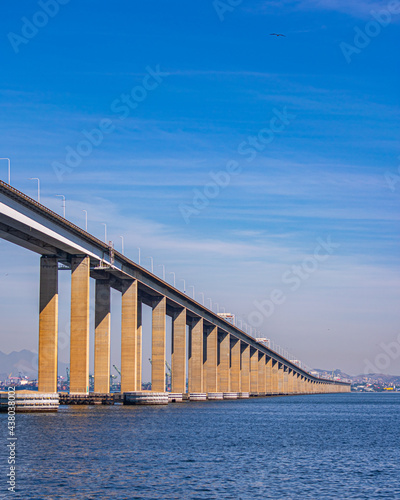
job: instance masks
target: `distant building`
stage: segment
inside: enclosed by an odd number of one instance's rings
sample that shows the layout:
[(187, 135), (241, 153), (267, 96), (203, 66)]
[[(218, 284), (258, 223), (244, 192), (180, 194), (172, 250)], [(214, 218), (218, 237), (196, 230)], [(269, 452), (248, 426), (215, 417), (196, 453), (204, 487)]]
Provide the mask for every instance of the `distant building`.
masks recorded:
[(218, 313), (218, 317), (219, 316), (230, 323), (234, 326), (236, 326), (235, 321), (235, 315), (230, 313)]
[(256, 340), (257, 342), (262, 344), (269, 348), (270, 348), (270, 339), (266, 338), (256, 338)]

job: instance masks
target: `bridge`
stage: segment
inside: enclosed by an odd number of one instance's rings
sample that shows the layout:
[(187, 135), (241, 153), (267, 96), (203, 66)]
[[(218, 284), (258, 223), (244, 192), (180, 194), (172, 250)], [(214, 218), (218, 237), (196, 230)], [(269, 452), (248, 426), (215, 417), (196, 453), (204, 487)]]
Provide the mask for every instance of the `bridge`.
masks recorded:
[(244, 398), (249, 396), (349, 392), (351, 386), (346, 382), (317, 378), (291, 360), (274, 351), (206, 307), (90, 234), (4, 182), (0, 181), (0, 237), (40, 255), (39, 343), (38, 356), (38, 393), (57, 393), (58, 313), (58, 273), (60, 269), (69, 269), (71, 273), (70, 360), (70, 395), (86, 397), (89, 393), (89, 286), (91, 278), (95, 280), (95, 305), (94, 394), (106, 394), (110, 393), (110, 299), (111, 287), (122, 294), (121, 339), (121, 394), (142, 395), (142, 303), (152, 307), (152, 334), (151, 393), (161, 395), (166, 393), (165, 373), (166, 353), (166, 315), (172, 318), (171, 392), (178, 399), (187, 398), (191, 400)]

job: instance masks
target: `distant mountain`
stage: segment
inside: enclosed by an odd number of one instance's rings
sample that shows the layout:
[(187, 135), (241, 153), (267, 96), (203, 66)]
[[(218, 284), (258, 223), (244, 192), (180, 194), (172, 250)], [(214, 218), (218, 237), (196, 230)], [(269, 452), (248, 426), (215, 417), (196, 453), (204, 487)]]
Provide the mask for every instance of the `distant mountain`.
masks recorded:
[[(0, 379), (3, 380), (7, 378), (11, 372), (11, 376), (18, 376), (20, 375), (27, 376), (32, 379), (37, 379), (38, 371), (38, 354), (25, 349), (20, 351), (14, 351), (8, 354), (6, 354), (0, 351)], [(68, 364), (59, 361), (58, 366), (58, 371), (59, 375), (66, 376), (66, 368)]]
[[(373, 384), (383, 384), (387, 385), (391, 384), (400, 385), (400, 376), (389, 375), (383, 374), (370, 374), (350, 375), (343, 372), (339, 369), (333, 371), (335, 377), (346, 378), (352, 381), (352, 384), (367, 382)], [(313, 371), (319, 372), (321, 376), (331, 375), (333, 373), (326, 370), (316, 369)]]

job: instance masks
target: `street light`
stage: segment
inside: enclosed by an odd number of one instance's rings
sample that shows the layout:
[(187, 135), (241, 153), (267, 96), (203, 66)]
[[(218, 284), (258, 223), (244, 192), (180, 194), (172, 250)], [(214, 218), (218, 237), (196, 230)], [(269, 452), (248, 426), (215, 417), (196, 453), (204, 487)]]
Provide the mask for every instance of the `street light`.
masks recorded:
[(124, 254), (124, 238), (121, 234), (120, 236), (121, 240), (121, 253)]
[(29, 180), (37, 180), (38, 192), (38, 203), (40, 203), (40, 179), (38, 178), (29, 178)]
[(63, 195), (56, 195), (56, 197), (61, 197), (62, 199), (62, 203), (63, 215), (64, 220), (65, 218), (65, 213), (66, 209), (65, 196)]
[(204, 306), (205, 299), (204, 294), (203, 292), (199, 292), (199, 293), (202, 297), (202, 305)]
[(210, 301), (210, 309), (212, 312), (212, 302), (211, 298), (208, 298), (206, 299)]
[(8, 158), (0, 158), (0, 160), (7, 160), (8, 162), (8, 182), (9, 186), (11, 184), (10, 179), (11, 175), (10, 164), (10, 159)]
[(138, 252), (138, 263), (140, 266), (141, 256), (141, 249), (138, 247), (137, 246)]
[(88, 217), (87, 210), (82, 210), (85, 214), (85, 230), (87, 233), (88, 225)]
[(193, 289), (193, 299), (195, 299), (195, 287), (192, 285), (191, 285), (188, 287)]
[(175, 272), (170, 272), (167, 274), (171, 274), (173, 275), (173, 279), (174, 287), (176, 287), (176, 279)]
[(151, 262), (151, 271), (154, 275), (154, 273), (153, 258), (150, 256), (146, 257), (149, 258)]
[(186, 292), (186, 286), (185, 279), (180, 279), (180, 281), (182, 281), (184, 285), (183, 289), (184, 288), (183, 292), (184, 291), (185, 294)]
[(157, 267), (162, 267), (163, 271), (163, 279), (165, 282), (165, 265), (162, 264)]
[(102, 223), (100, 224), (104, 225), (105, 234), (104, 239), (105, 237), (105, 242), (107, 245), (107, 225), (106, 223)]
[(217, 303), (215, 303), (217, 307), (217, 314), (219, 314), (219, 304)]

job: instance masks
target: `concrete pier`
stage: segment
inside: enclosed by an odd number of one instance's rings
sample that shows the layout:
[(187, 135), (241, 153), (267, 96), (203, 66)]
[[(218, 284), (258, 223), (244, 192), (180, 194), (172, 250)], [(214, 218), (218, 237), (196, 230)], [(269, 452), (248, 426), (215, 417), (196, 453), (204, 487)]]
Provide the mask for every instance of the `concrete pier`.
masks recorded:
[(138, 382), (138, 346), (139, 342), (138, 335), (138, 328), (140, 324), (139, 315), (138, 284), (136, 280), (134, 281), (127, 281), (123, 283), (122, 288), (121, 313), (121, 391), (122, 393), (140, 390), (141, 386)]
[(161, 297), (158, 299), (154, 300), (152, 314), (152, 391), (159, 393), (165, 392), (165, 374), (166, 348), (165, 341), (166, 329), (166, 297)]
[(171, 358), (172, 380), (172, 386), (171, 391), (174, 393), (186, 393), (186, 320), (187, 322), (186, 313), (186, 308), (181, 308), (183, 309), (174, 312), (172, 327), (172, 353)]
[(58, 332), (58, 259), (55, 257), (48, 257), (42, 256), (40, 262), (40, 287), (39, 310), (39, 328), (38, 381), (38, 391), (42, 393), (55, 393), (57, 390), (57, 362)]
[(96, 280), (95, 297), (95, 344), (94, 367), (94, 393), (110, 393), (110, 330), (111, 326), (110, 303), (110, 284), (106, 281)]
[(89, 257), (73, 257), (71, 263), (71, 321), (70, 344), (70, 393), (88, 394), (89, 390), (89, 297), (90, 261)]

